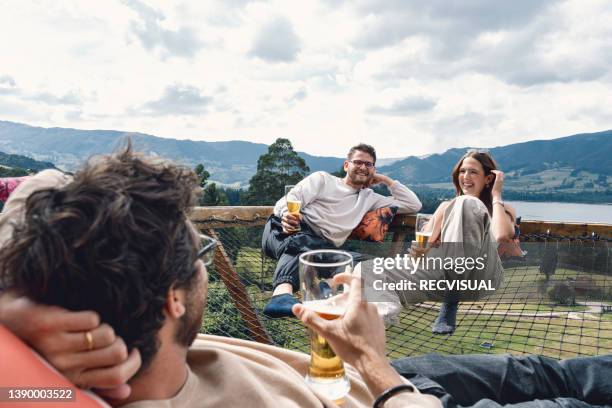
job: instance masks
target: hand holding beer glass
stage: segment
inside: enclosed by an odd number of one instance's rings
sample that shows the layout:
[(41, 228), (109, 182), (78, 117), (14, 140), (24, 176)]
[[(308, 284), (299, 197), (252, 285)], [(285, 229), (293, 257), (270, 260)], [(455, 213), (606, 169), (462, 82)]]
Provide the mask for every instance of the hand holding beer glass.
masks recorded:
[(428, 252), (429, 241), (432, 234), (433, 228), (432, 215), (419, 213), (416, 218), (415, 229), (415, 240), (412, 245), (411, 252), (413, 256), (423, 256)]
[[(301, 203), (292, 190), (297, 186), (293, 185), (285, 185), (285, 197), (288, 213), (299, 217), (301, 208)], [(286, 229), (290, 232), (297, 232), (301, 230), (299, 223), (297, 226), (290, 229), (288, 228)]]
[(431, 222), (432, 215), (419, 213), (416, 218), (415, 235), (416, 241), (426, 247), (432, 234), (433, 226)]
[[(347, 304), (348, 289), (347, 285), (336, 286), (332, 281), (334, 276), (339, 273), (352, 271), (353, 259), (349, 253), (337, 250), (313, 250), (300, 255), (299, 266), (300, 286), (304, 308), (314, 311), (323, 319), (332, 320), (339, 318), (344, 314)], [(321, 336), (313, 330), (309, 328), (309, 334), (311, 346), (311, 360), (308, 373), (305, 381), (312, 387), (335, 401), (341, 400), (350, 390), (350, 384), (345, 372), (342, 360), (335, 353), (325, 338)]]

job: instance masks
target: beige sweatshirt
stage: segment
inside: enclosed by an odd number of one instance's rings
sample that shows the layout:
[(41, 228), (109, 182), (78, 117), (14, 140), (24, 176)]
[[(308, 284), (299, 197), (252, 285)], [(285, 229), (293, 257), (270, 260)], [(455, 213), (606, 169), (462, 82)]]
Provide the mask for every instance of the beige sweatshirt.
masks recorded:
[[(155, 401), (140, 401), (126, 405), (122, 408), (174, 408), (205, 407), (279, 407), (283, 408), (338, 407), (334, 402), (310, 389), (304, 380), (309, 362), (309, 356), (302, 353), (249, 341), (209, 335), (199, 335), (188, 352), (187, 360), (190, 370), (187, 381), (179, 393), (171, 399)], [(352, 367), (347, 366), (346, 370), (351, 382), (351, 391), (340, 407), (344, 408), (371, 407), (374, 399), (359, 375)], [(417, 393), (399, 393), (386, 402), (384, 408), (441, 407), (441, 402), (434, 397)]]
[[(414, 213), (420, 210), (422, 205), (416, 194), (398, 181), (394, 181), (390, 188), (391, 197), (386, 197), (374, 192), (371, 188), (355, 189), (345, 184), (343, 180), (320, 170), (301, 180), (291, 191), (289, 196), (301, 202), (301, 212), (303, 219), (316, 234), (327, 239), (338, 247), (342, 245), (367, 212), (378, 208), (394, 206), (398, 208), (398, 213)], [(277, 201), (274, 211), (275, 216), (282, 217), (287, 211), (286, 200), (285, 196)]]

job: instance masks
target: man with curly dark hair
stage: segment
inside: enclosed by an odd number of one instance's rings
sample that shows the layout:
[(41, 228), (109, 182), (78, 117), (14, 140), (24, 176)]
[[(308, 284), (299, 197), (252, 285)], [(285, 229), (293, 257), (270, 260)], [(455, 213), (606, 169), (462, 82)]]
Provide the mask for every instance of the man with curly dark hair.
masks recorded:
[[(92, 160), (71, 178), (53, 170), (42, 172), (32, 181), (39, 186), (26, 200), (22, 221), (10, 225), (13, 231), (0, 256), (0, 269), (4, 285), (13, 292), (41, 303), (60, 306), (72, 310), (92, 310), (123, 339), (128, 350), (138, 350), (142, 360), (140, 374), (132, 385), (136, 398), (145, 383), (157, 382), (156, 395), (174, 394), (185, 382), (187, 373), (184, 362), (187, 348), (194, 340), (201, 326), (206, 292), (205, 266), (198, 258), (198, 247), (202, 239), (187, 218), (188, 210), (194, 205), (197, 191), (197, 177), (190, 169), (134, 154), (129, 146), (120, 153)], [(87, 342), (96, 343), (95, 332), (89, 332)]]
[[(332, 401), (310, 389), (302, 379), (309, 356), (278, 348), (241, 340), (199, 335), (206, 297), (207, 273), (205, 265), (210, 263), (216, 241), (198, 233), (187, 217), (197, 192), (197, 178), (191, 170), (134, 153), (129, 146), (119, 153), (92, 160), (72, 178), (55, 171), (45, 171), (35, 176), (12, 195), (0, 222), (0, 270), (6, 293), (0, 293), (0, 321), (31, 344), (68, 378), (82, 387), (111, 387), (128, 379), (133, 372), (125, 368), (109, 383), (108, 374), (93, 376), (92, 372), (126, 366), (125, 359), (136, 361), (128, 365), (138, 370), (119, 400), (115, 394), (111, 404), (132, 408), (157, 406), (164, 407), (237, 406), (248, 401), (248, 406), (334, 406)], [(374, 396), (391, 387), (405, 386), (384, 397), (397, 403), (414, 402), (433, 407), (440, 406), (435, 397), (422, 395), (394, 371), (384, 353), (384, 327), (379, 320), (376, 346), (361, 349), (353, 344), (355, 336), (346, 340), (346, 361), (359, 366), (359, 375), (351, 371), (352, 392), (346, 398), (346, 406), (363, 407), (371, 405)], [(355, 298), (355, 333), (372, 333), (357, 327), (376, 321), (377, 308)], [(81, 331), (66, 329), (62, 322), (78, 319), (85, 313), (95, 313), (91, 324), (80, 323)], [(57, 316), (56, 325), (52, 323), (42, 330), (24, 330), (24, 326), (41, 327), (34, 315)], [(11, 309), (19, 309), (19, 301), (27, 303), (20, 318), (11, 319)], [(110, 351), (119, 349), (119, 356), (113, 361)], [(303, 311), (305, 323), (312, 317)], [(138, 351), (143, 359), (138, 369)], [(408, 388), (414, 392), (400, 394)]]
[(92, 162), (61, 187), (51, 187), (34, 192), (27, 201), (24, 222), (15, 226), (14, 238), (3, 250), (0, 260), (0, 269), (6, 272), (3, 276), (13, 290), (36, 301), (76, 310), (96, 310), (103, 321), (109, 324), (124, 340), (129, 348), (139, 348), (144, 368), (149, 366), (160, 345), (155, 336), (168, 320), (163, 313), (169, 291), (186, 297), (185, 314), (175, 321), (178, 345), (186, 347), (191, 344), (200, 326), (203, 294), (187, 296), (185, 288), (192, 287), (202, 274), (196, 263), (197, 234), (186, 218), (186, 211), (194, 204), (197, 179), (189, 169), (152, 162), (132, 154), (129, 148), (120, 154)]

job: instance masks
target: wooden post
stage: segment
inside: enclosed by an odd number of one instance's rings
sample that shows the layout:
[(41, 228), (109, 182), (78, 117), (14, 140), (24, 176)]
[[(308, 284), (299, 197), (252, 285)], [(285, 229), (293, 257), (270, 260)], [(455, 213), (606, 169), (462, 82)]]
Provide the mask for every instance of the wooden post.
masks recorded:
[(205, 229), (205, 233), (217, 240), (219, 244), (214, 256), (214, 265), (227, 289), (248, 330), (252, 335), (255, 341), (266, 344), (274, 344), (268, 333), (262, 324), (251, 302), (250, 298), (235, 269), (216, 232), (212, 229)]

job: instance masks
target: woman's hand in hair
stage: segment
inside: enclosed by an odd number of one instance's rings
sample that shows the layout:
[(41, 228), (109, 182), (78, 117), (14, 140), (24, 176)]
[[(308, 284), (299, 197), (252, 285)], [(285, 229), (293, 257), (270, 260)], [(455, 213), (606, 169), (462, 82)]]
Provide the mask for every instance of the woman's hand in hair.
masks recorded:
[(501, 199), (504, 181), (504, 174), (502, 171), (496, 170), (491, 170), (491, 171), (495, 176), (494, 182), (491, 193), (492, 193), (492, 198), (500, 200)]
[(510, 242), (514, 234), (514, 225), (515, 213), (513, 208), (507, 204), (499, 203), (502, 199), (502, 192), (504, 180), (504, 172), (497, 170), (491, 170), (495, 175), (495, 180), (492, 189), (493, 208), (491, 228), (495, 241), (500, 242)]

